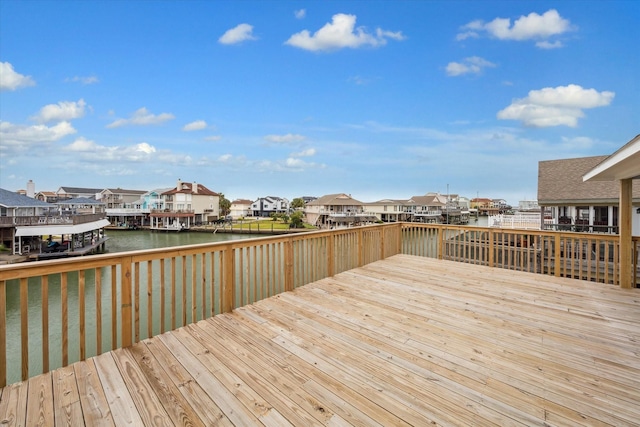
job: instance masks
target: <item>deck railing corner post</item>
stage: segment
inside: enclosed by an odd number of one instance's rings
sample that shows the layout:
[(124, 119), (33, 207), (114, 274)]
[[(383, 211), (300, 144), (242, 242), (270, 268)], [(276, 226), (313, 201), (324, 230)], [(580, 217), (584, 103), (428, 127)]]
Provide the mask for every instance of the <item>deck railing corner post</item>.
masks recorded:
[(233, 245), (227, 245), (223, 251), (223, 280), (221, 285), (222, 300), (221, 313), (229, 313), (234, 309), (235, 295), (235, 259)]

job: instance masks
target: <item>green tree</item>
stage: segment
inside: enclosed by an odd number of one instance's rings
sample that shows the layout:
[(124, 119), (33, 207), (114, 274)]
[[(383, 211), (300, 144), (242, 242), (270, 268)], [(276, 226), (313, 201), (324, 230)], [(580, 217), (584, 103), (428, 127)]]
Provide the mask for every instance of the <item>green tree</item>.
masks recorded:
[(220, 217), (223, 218), (227, 216), (230, 212), (231, 202), (227, 199), (225, 198), (224, 194), (220, 194), (219, 199), (219, 205)]
[(304, 214), (300, 211), (295, 211), (297, 212), (293, 212), (290, 216), (290, 228), (303, 228), (303, 220)]
[(305, 203), (303, 199), (301, 198), (294, 198), (291, 203), (290, 206), (291, 208), (296, 209), (301, 209), (305, 207)]

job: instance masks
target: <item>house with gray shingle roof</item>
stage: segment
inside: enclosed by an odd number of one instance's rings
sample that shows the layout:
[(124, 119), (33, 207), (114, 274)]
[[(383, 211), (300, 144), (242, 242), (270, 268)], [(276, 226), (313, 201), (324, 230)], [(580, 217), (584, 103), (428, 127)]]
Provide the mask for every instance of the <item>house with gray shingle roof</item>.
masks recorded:
[(305, 211), (306, 219), (308, 223), (321, 227), (346, 226), (377, 221), (377, 216), (364, 210), (364, 203), (353, 198), (349, 195), (342, 193), (338, 194), (331, 194), (320, 197), (306, 204)]
[(72, 187), (68, 187), (64, 186), (59, 188), (56, 192), (59, 200), (64, 199), (75, 198), (79, 197), (96, 198), (98, 194), (105, 190), (102, 188), (92, 188)]
[[(617, 233), (619, 215), (618, 211), (619, 201), (619, 184), (615, 181), (584, 181), (583, 176), (603, 162), (609, 156), (593, 156), (589, 157), (556, 160), (540, 161), (538, 171), (538, 205), (546, 212), (550, 212), (553, 220), (552, 228), (564, 230), (602, 232)], [(634, 235), (640, 235), (640, 179), (634, 179), (632, 193)]]
[(44, 236), (58, 236), (64, 249), (59, 251), (55, 256), (64, 256), (87, 253), (97, 245), (95, 240), (100, 240), (98, 244), (104, 242), (99, 237), (99, 230), (108, 224), (103, 212), (99, 212), (101, 204), (94, 199), (84, 198), (70, 199), (53, 204), (42, 201), (0, 188), (0, 241), (4, 246), (12, 248), (13, 254), (21, 254), (32, 253), (42, 254), (44, 240)]

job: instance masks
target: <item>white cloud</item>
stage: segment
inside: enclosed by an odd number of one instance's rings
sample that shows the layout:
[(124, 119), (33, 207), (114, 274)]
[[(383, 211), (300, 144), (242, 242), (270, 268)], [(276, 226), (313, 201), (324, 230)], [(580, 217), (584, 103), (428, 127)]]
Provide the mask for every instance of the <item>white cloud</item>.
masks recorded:
[(295, 10), (294, 14), (297, 19), (303, 19), (306, 15), (306, 11), (305, 9)]
[(50, 127), (43, 124), (29, 126), (17, 125), (4, 121), (0, 123), (0, 138), (3, 148), (7, 148), (12, 147), (22, 151), (27, 150), (34, 145), (55, 142), (68, 135), (76, 133), (76, 129), (68, 122), (64, 121)]
[(219, 135), (211, 135), (213, 136), (208, 136), (204, 138), (205, 141), (209, 141), (216, 142), (222, 139), (223, 138)]
[[(116, 163), (123, 162), (146, 162), (155, 159), (157, 154), (161, 154), (155, 147), (145, 142), (135, 144), (128, 146), (107, 146), (98, 144), (81, 136), (63, 149), (66, 151), (73, 152), (83, 160), (91, 162), (98, 161), (102, 163), (114, 162)], [(164, 153), (164, 157), (168, 157), (168, 153)]]
[(578, 120), (584, 116), (584, 109), (594, 108), (609, 105), (615, 96), (614, 92), (607, 91), (599, 92), (594, 89), (585, 89), (578, 85), (572, 84), (553, 88), (544, 88), (540, 90), (531, 90), (526, 98), (517, 99), (510, 105), (497, 113), (497, 119), (520, 120), (527, 126), (540, 127), (547, 127), (564, 125), (571, 127), (577, 126)]
[(83, 117), (85, 113), (86, 102), (82, 99), (76, 102), (70, 101), (62, 101), (57, 104), (50, 104), (43, 107), (41, 109), (37, 116), (33, 117), (34, 120), (43, 123), (54, 121), (66, 121)]
[(461, 62), (451, 62), (447, 65), (446, 70), (447, 75), (452, 76), (457, 76), (467, 74), (469, 73), (478, 74), (485, 68), (490, 67), (495, 67), (495, 64), (480, 57), (475, 56), (466, 58)]
[(378, 47), (387, 44), (387, 39), (402, 40), (405, 38), (401, 32), (392, 32), (383, 30), (378, 28), (374, 34), (367, 32), (364, 27), (355, 28), (356, 16), (341, 13), (333, 15), (331, 23), (327, 23), (312, 35), (308, 30), (304, 30), (291, 36), (285, 43), (292, 46), (311, 51), (329, 51), (344, 48), (356, 48), (364, 46)]
[(569, 20), (562, 18), (555, 9), (551, 9), (541, 15), (533, 12), (526, 16), (522, 16), (516, 20), (511, 24), (510, 18), (496, 18), (488, 23), (481, 20), (475, 20), (461, 27), (461, 32), (456, 36), (457, 40), (464, 40), (468, 38), (477, 38), (485, 33), (492, 37), (502, 40), (515, 40), (519, 41), (528, 40), (543, 40), (537, 43), (538, 47), (547, 49), (560, 47), (563, 45), (559, 42), (552, 42), (546, 41), (548, 38), (561, 35), (574, 29)]
[(563, 43), (559, 41), (549, 42), (548, 40), (544, 40), (542, 41), (536, 42), (536, 46), (542, 49), (554, 49), (564, 47)]
[(207, 125), (206, 121), (202, 120), (198, 120), (193, 122), (192, 122), (185, 125), (182, 130), (185, 131), (194, 131), (206, 129)]
[(289, 133), (284, 135), (268, 135), (263, 138), (268, 141), (273, 143), (286, 144), (298, 143), (303, 141), (307, 138), (305, 136), (298, 134), (293, 134)]
[(315, 155), (316, 153), (316, 149), (314, 148), (309, 148), (299, 152), (295, 152), (290, 155), (292, 157), (310, 157)]
[(233, 28), (228, 30), (218, 39), (219, 43), (228, 45), (240, 43), (247, 40), (256, 40), (257, 38), (253, 36), (252, 32), (253, 30), (253, 26), (245, 23), (242, 23)]
[(29, 76), (25, 76), (16, 72), (13, 67), (9, 62), (0, 62), (0, 91), (8, 90), (13, 91), (19, 88), (31, 86), (35, 86), (35, 81)]
[(65, 82), (82, 83), (80, 84), (86, 85), (98, 83), (99, 81), (98, 77), (94, 76), (73, 76), (75, 77), (65, 79)]
[(168, 113), (164, 113), (157, 115), (148, 112), (147, 108), (143, 107), (133, 113), (130, 119), (119, 119), (106, 126), (108, 128), (115, 128), (130, 125), (157, 125), (173, 119), (176, 117), (172, 114)]

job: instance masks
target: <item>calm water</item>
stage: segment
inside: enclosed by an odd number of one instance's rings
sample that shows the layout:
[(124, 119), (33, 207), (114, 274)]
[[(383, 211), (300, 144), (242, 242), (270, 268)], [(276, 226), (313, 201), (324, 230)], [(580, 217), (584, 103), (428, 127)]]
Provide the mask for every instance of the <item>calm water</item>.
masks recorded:
[(106, 235), (109, 239), (106, 244), (106, 248), (109, 253), (177, 246), (207, 243), (259, 237), (255, 235), (218, 233), (208, 232), (153, 232), (146, 230), (106, 230)]

